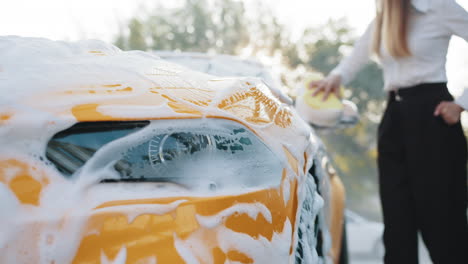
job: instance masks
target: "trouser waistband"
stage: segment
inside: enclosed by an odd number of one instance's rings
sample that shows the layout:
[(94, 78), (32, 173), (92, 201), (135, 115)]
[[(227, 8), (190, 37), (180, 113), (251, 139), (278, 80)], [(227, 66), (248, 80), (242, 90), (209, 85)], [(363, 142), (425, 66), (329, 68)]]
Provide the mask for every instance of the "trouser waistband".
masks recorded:
[(390, 100), (395, 100), (397, 101), (402, 100), (405, 98), (421, 98), (421, 99), (434, 96), (434, 94), (450, 94), (447, 88), (447, 82), (442, 82), (440, 83), (426, 83), (413, 86), (409, 87), (405, 87), (399, 88), (389, 92), (389, 96)]

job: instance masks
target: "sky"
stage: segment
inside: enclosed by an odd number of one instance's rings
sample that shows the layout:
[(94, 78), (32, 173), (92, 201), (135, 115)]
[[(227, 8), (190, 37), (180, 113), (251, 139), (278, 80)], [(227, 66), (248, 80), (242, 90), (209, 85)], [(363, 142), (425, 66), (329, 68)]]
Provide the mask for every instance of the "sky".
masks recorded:
[[(50, 38), (56, 40), (74, 40), (94, 38), (103, 40), (107, 42), (112, 42), (120, 26), (124, 25), (127, 20), (135, 15), (143, 14), (158, 3), (168, 6), (177, 4), (181, 0), (39, 0), (0, 0), (0, 35), (15, 35)], [(333, 18), (335, 19), (345, 17), (351, 26), (355, 28), (357, 34), (363, 32), (375, 13), (375, 0), (261, 0), (271, 7), (282, 23), (287, 25), (293, 34), (293, 38), (298, 38), (303, 30), (307, 27), (320, 25)], [(468, 44), (457, 38), (451, 45), (448, 58), (448, 73), (451, 87), (455, 94), (459, 93), (463, 87), (468, 87), (468, 79), (465, 74), (468, 67)], [(463, 7), (468, 8), (468, 0), (457, 0)], [(250, 0), (243, 0), (248, 4)]]
[[(119, 26), (135, 14), (142, 13), (159, 3), (166, 5), (176, 4), (181, 0), (164, 1), (158, 0), (47, 0), (0, 0), (1, 5), (0, 12), (0, 35), (14, 35), (44, 37), (59, 40), (75, 40), (87, 38), (97, 38), (107, 41), (111, 41), (118, 30)], [(296, 36), (307, 26), (323, 24), (330, 18), (347, 17), (351, 25), (362, 31), (374, 15), (374, 0), (357, 0), (353, 1), (341, 0), (262, 0), (270, 5), (281, 21), (289, 26)], [(247, 4), (250, 0), (244, 0)]]

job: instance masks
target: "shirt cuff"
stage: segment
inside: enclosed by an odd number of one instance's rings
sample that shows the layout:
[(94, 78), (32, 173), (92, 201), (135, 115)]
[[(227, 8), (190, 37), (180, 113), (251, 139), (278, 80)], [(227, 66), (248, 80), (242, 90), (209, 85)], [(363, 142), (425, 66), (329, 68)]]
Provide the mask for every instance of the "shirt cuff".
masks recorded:
[(463, 109), (468, 110), (468, 89), (465, 89), (462, 94), (462, 95), (457, 98), (454, 102), (463, 108)]
[(329, 75), (337, 75), (341, 77), (341, 80), (342, 84), (346, 86), (349, 82), (349, 76), (343, 72), (341, 68), (338, 66), (329, 73)]

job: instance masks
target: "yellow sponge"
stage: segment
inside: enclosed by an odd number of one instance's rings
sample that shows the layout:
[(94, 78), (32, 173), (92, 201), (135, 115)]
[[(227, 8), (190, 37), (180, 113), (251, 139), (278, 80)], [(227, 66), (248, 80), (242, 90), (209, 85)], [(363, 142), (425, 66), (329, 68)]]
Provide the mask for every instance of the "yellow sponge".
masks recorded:
[[(334, 127), (340, 120), (343, 112), (344, 106), (340, 98), (339, 98), (334, 94), (330, 94), (327, 100), (323, 101), (323, 91), (314, 96), (312, 96), (314, 89), (309, 88), (311, 82), (323, 79), (323, 76), (316, 74), (312, 74), (306, 78), (304, 83), (300, 90), (297, 98), (295, 107), (301, 117), (307, 122), (314, 125), (326, 127)], [(341, 92), (343, 92), (343, 87), (341, 87)]]
[[(320, 92), (314, 96), (312, 96), (315, 90), (309, 87), (311, 82), (316, 81), (322, 79), (319, 74), (313, 74), (306, 79), (304, 83), (304, 89), (302, 95), (304, 102), (310, 107), (314, 109), (343, 109), (343, 104), (340, 98), (337, 97), (335, 93), (330, 94), (327, 100), (323, 101), (323, 92)], [(342, 86), (340, 87), (341, 93), (344, 91), (344, 87)]]

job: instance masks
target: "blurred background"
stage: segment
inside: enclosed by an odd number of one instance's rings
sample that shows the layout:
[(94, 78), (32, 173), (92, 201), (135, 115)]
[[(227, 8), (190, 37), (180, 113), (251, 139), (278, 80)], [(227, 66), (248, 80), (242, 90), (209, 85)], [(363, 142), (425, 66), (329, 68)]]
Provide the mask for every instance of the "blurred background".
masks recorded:
[[(303, 78), (310, 72), (319, 72), (326, 74), (337, 65), (341, 58), (350, 52), (353, 43), (365, 29), (375, 14), (374, 0), (357, 1), (327, 0), (176, 0), (169, 1), (147, 0), (40, 0), (3, 0), (0, 12), (0, 35), (15, 35), (73, 41), (92, 38), (110, 42), (125, 50), (174, 50), (236, 55), (243, 58), (257, 60), (272, 68), (274, 73), (281, 76), (284, 91), (294, 96), (296, 88), (302, 85)], [(347, 194), (349, 247), (353, 264), (380, 263), (379, 256), (381, 247), (378, 243), (382, 230), (380, 206), (378, 196), (376, 162), (376, 131), (385, 103), (381, 72), (375, 64), (370, 63), (345, 90), (345, 97), (357, 104), (362, 117), (360, 124), (354, 128), (326, 133), (321, 135), (346, 186)], [(464, 73), (468, 68), (468, 45), (461, 39), (453, 38), (449, 52), (448, 61), (449, 88), (454, 95), (458, 95), (468, 84), (468, 77)], [(428, 263), (427, 254), (422, 247), (422, 263)], [(468, 9), (468, 0), (460, 0), (460, 4)]]

